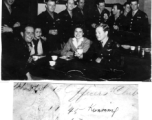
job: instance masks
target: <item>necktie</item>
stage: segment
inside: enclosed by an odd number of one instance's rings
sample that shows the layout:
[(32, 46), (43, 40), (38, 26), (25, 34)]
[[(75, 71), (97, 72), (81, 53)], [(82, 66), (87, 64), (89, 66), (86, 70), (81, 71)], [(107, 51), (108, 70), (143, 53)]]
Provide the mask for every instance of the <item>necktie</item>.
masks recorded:
[(52, 13), (50, 13), (51, 16), (54, 20), (54, 14)]
[(37, 47), (37, 51), (38, 55), (42, 55), (43, 53), (43, 51), (41, 39), (39, 39)]
[(135, 14), (135, 12), (132, 12), (132, 16), (136, 15)]
[(72, 19), (72, 12), (69, 12), (69, 13)]
[(34, 55), (35, 53), (34, 45), (31, 43), (29, 43), (29, 47), (30, 55)]
[(8, 9), (11, 15), (12, 10), (10, 5), (8, 8)]
[(81, 12), (83, 16), (83, 10), (81, 8)]

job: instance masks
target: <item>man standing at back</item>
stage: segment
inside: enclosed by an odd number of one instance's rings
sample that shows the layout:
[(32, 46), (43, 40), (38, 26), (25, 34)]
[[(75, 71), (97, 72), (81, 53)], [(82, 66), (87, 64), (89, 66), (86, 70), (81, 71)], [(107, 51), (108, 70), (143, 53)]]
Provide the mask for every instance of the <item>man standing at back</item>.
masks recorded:
[(12, 60), (14, 59), (12, 54), (14, 53), (14, 49), (13, 49), (16, 45), (14, 44), (15, 40), (14, 37), (19, 33), (18, 29), (20, 26), (20, 22), (18, 21), (18, 17), (19, 17), (17, 13), (16, 15), (16, 8), (11, 6), (14, 4), (15, 0), (3, 0), (2, 3), (2, 22), (1, 26), (2, 38), (1, 37), (2, 41), (2, 68), (3, 74), (2, 72), (2, 79), (6, 79), (8, 78), (4, 78), (6, 77), (9, 76), (11, 76), (13, 75), (9, 72), (11, 72), (12, 64)]
[(74, 0), (67, 0), (66, 6), (66, 10), (63, 11), (59, 13), (60, 29), (61, 30), (62, 42), (67, 42), (69, 38), (73, 36), (73, 28), (75, 24), (74, 22), (73, 11), (73, 10), (75, 6)]
[(110, 14), (109, 13), (109, 12), (105, 7), (105, 0), (97, 0), (96, 3), (96, 9), (95, 7), (94, 12), (92, 18), (92, 23), (91, 24), (92, 28), (93, 28), (97, 27), (95, 26), (101, 24), (104, 20), (103, 15), (104, 17), (104, 13)]
[(90, 21), (89, 19), (90, 23), (90, 29), (91, 39), (96, 39), (95, 34), (95, 30), (96, 26), (102, 23), (104, 23), (104, 14), (107, 13), (105, 14), (109, 15), (109, 11), (105, 8), (105, 0), (97, 0), (96, 2), (96, 6), (93, 10), (92, 15), (90, 15)]
[(141, 40), (145, 39), (146, 35), (148, 31), (148, 18), (147, 14), (140, 10), (139, 7), (139, 1), (137, 0), (131, 0), (131, 9), (132, 9), (128, 14), (128, 18), (126, 26), (126, 30), (133, 33), (134, 34), (132, 43), (136, 45), (141, 43), (142, 42), (142, 45), (144, 41), (141, 41)]
[(85, 0), (78, 0), (77, 7), (74, 8), (73, 11), (75, 23), (78, 25), (82, 25), (85, 26), (87, 21), (87, 14), (85, 8), (84, 10)]
[(42, 12), (39, 16), (38, 14), (37, 21), (37, 25), (40, 26), (41, 26), (43, 34), (43, 35), (47, 37), (47, 45), (46, 52), (48, 53), (53, 52), (58, 50), (56, 49), (60, 49), (60, 44), (59, 31), (58, 27), (59, 27), (58, 15), (55, 11), (54, 13), (56, 6), (56, 0), (47, 0), (46, 3), (46, 11)]

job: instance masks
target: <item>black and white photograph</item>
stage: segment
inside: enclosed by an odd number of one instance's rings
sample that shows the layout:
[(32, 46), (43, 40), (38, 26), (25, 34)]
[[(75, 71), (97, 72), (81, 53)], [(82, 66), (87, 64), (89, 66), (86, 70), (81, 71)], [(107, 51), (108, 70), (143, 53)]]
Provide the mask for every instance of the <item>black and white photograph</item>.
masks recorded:
[(69, 84), (55, 84), (40, 82), (42, 83), (32, 82), (28, 82), (24, 83), (24, 82), (18, 83), (20, 82), (14, 82), (13, 93), (13, 120), (102, 120), (139, 120), (138, 94), (138, 85), (136, 84), (129, 85), (125, 84), (103, 85)]
[(1, 78), (3, 81), (20, 80), (40, 80), (71, 81), (140, 81), (151, 82), (151, 0), (2, 0), (2, 9), (1, 44), (2, 48), (1, 57)]

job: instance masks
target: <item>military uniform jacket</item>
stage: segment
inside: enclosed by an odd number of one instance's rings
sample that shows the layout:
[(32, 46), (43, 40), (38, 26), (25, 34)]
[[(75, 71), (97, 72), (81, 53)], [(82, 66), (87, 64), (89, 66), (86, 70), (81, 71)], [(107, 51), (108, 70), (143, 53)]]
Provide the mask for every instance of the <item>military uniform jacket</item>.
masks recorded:
[(110, 16), (107, 22), (107, 23), (112, 30), (113, 28), (113, 26), (116, 25), (120, 28), (118, 29), (121, 30), (123, 29), (123, 24), (124, 20), (123, 22), (124, 19), (122, 15), (120, 15), (115, 21), (115, 18), (113, 14), (112, 16)]
[(105, 67), (108, 68), (115, 68), (119, 66), (120, 59), (121, 55), (119, 54), (121, 54), (118, 47), (117, 48), (117, 44), (111, 39), (108, 39), (108, 40), (104, 46), (105, 47), (102, 47), (101, 42), (97, 41), (93, 43), (90, 50), (90, 54), (92, 54), (91, 57), (94, 60), (98, 59), (96, 58), (101, 58), (101, 62), (100, 64)]
[(97, 7), (96, 7), (91, 18), (91, 25), (93, 23), (100, 24), (104, 22), (104, 17), (103, 19), (104, 13), (110, 14), (108, 13), (110, 12), (106, 9), (103, 10), (101, 14), (100, 13)]
[(77, 7), (73, 9), (73, 15), (75, 23), (75, 24), (80, 25), (86, 26), (87, 18), (87, 14), (85, 10), (84, 9), (82, 10), (79, 8)]
[(48, 31), (51, 30), (57, 29), (58, 31), (59, 23), (58, 18), (58, 14), (54, 12), (53, 14), (54, 18), (52, 18), (52, 16), (47, 12), (49, 11), (46, 11), (42, 12), (39, 16), (38, 14), (37, 21), (37, 25), (41, 26), (41, 27), (45, 36), (46, 35), (50, 32)]
[(126, 21), (126, 26), (125, 26), (127, 31), (133, 32), (137, 34), (137, 35), (141, 35), (142, 33), (146, 33), (148, 29), (148, 18), (146, 14), (147, 13), (145, 13), (140, 10), (139, 9), (133, 17), (132, 15), (132, 11), (129, 13), (128, 14), (127, 23)]
[[(74, 26), (75, 25), (73, 16), (74, 16), (73, 14), (72, 19), (68, 12), (69, 11), (65, 10), (59, 13), (60, 27), (64, 32), (64, 29), (66, 33), (67, 32), (71, 31), (71, 30)], [(73, 12), (72, 11), (72, 13), (73, 13)]]
[(16, 11), (16, 7), (12, 8), (12, 13), (9, 12), (4, 2), (2, 2), (2, 25), (6, 24), (7, 25), (10, 27), (13, 27), (14, 23), (17, 22), (17, 16)]

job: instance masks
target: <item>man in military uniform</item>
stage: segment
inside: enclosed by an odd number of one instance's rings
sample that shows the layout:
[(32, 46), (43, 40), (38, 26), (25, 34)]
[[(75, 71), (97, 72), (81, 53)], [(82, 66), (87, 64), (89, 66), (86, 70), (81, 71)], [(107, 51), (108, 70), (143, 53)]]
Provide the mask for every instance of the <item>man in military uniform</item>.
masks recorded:
[(74, 17), (73, 15), (75, 22), (75, 24), (80, 25), (86, 26), (87, 18), (88, 14), (87, 16), (87, 12), (84, 8), (85, 2), (85, 0), (80, 0), (76, 1), (78, 2), (77, 8), (76, 6), (73, 10), (73, 13)]
[(2, 35), (1, 33), (2, 37), (2, 69), (3, 73), (2, 77), (5, 74), (5, 77), (4, 76), (3, 79), (8, 76), (10, 76), (9, 70), (10, 72), (11, 70), (12, 62), (13, 58), (12, 54), (14, 53), (14, 49), (13, 49), (15, 46), (14, 41), (15, 43), (15, 41), (14, 37), (19, 34), (20, 25), (19, 18), (16, 12), (18, 10), (16, 10), (17, 8), (16, 7), (12, 7), (13, 3), (14, 5), (15, 0), (3, 0), (2, 3), (2, 25), (1, 29)]
[(123, 16), (126, 17), (127, 17), (127, 16), (131, 9), (130, 3), (129, 2), (125, 2), (123, 6), (124, 11), (123, 12)]
[(92, 28), (93, 28), (97, 27), (95, 26), (100, 24), (103, 23), (104, 19), (104, 13), (110, 14), (109, 13), (109, 12), (105, 7), (105, 0), (97, 0), (96, 4), (97, 6), (94, 10), (92, 18), (92, 23), (91, 24)]
[(42, 29), (43, 35), (47, 37), (46, 46), (47, 44), (47, 50), (46, 48), (47, 53), (53, 52), (54, 51), (58, 51), (56, 50), (60, 49), (60, 45), (61, 41), (60, 43), (59, 30), (59, 22), (58, 15), (55, 11), (54, 13), (56, 6), (56, 1), (54, 0), (47, 0), (46, 3), (46, 11), (42, 12), (39, 16), (38, 14), (37, 21), (37, 25), (41, 27)]
[(113, 69), (120, 68), (120, 64), (121, 60), (120, 58), (121, 56), (119, 51), (119, 47), (116, 42), (115, 42), (110, 38), (109, 38), (108, 34), (109, 30), (109, 26), (106, 24), (102, 24), (96, 27), (96, 35), (97, 41), (95, 41), (91, 47), (92, 48), (88, 51), (91, 52), (87, 55), (90, 55), (93, 61), (94, 61), (98, 64), (97, 66), (101, 67), (103, 69)]
[(113, 38), (115, 40), (118, 42), (120, 41), (120, 38), (121, 34), (120, 34), (123, 29), (123, 21), (124, 23), (123, 19), (124, 21), (123, 16), (121, 13), (122, 11), (122, 5), (120, 4), (114, 4), (112, 10), (112, 14), (114, 14), (110, 16), (107, 23), (108, 23), (109, 27), (110, 27)]
[(34, 36), (34, 30), (33, 26), (29, 25), (26, 25), (23, 29), (21, 33), (22, 36), (18, 37), (18, 41), (15, 41), (14, 44), (16, 44), (16, 45), (13, 50), (14, 50), (12, 54), (13, 58), (12, 60), (11, 58), (11, 64), (8, 68), (7, 66), (8, 69), (2, 69), (2, 79), (12, 80), (17, 79), (26, 79), (26, 75), (28, 77), (30, 77), (29, 70), (29, 63), (31, 63), (32, 59), (31, 55), (35, 54), (35, 51), (33, 41), (32, 43)]
[(73, 10), (75, 5), (74, 0), (68, 0), (66, 4), (66, 8), (67, 6), (66, 10), (63, 11), (59, 13), (60, 28), (61, 32), (60, 30), (61, 34), (60, 34), (62, 37), (62, 42), (66, 43), (67, 42), (69, 38), (73, 36), (73, 31), (75, 30), (73, 30), (75, 23), (74, 24)]
[(90, 26), (89, 30), (90, 28), (91, 39), (95, 39), (95, 35), (94, 37), (95, 33), (95, 27), (100, 24), (103, 23), (104, 23), (104, 14), (107, 13), (105, 14), (109, 15), (109, 11), (105, 8), (105, 0), (97, 0), (96, 2), (96, 6), (93, 10), (92, 15), (90, 15)]
[(132, 39), (132, 44), (138, 45), (139, 44), (143, 44), (144, 41), (143, 40), (145, 37), (148, 30), (148, 19), (147, 14), (140, 10), (139, 9), (139, 4), (138, 0), (131, 0), (131, 7), (132, 11), (131, 9), (130, 13), (128, 13), (128, 18), (126, 24), (126, 30), (132, 33), (132, 36), (128, 39)]

